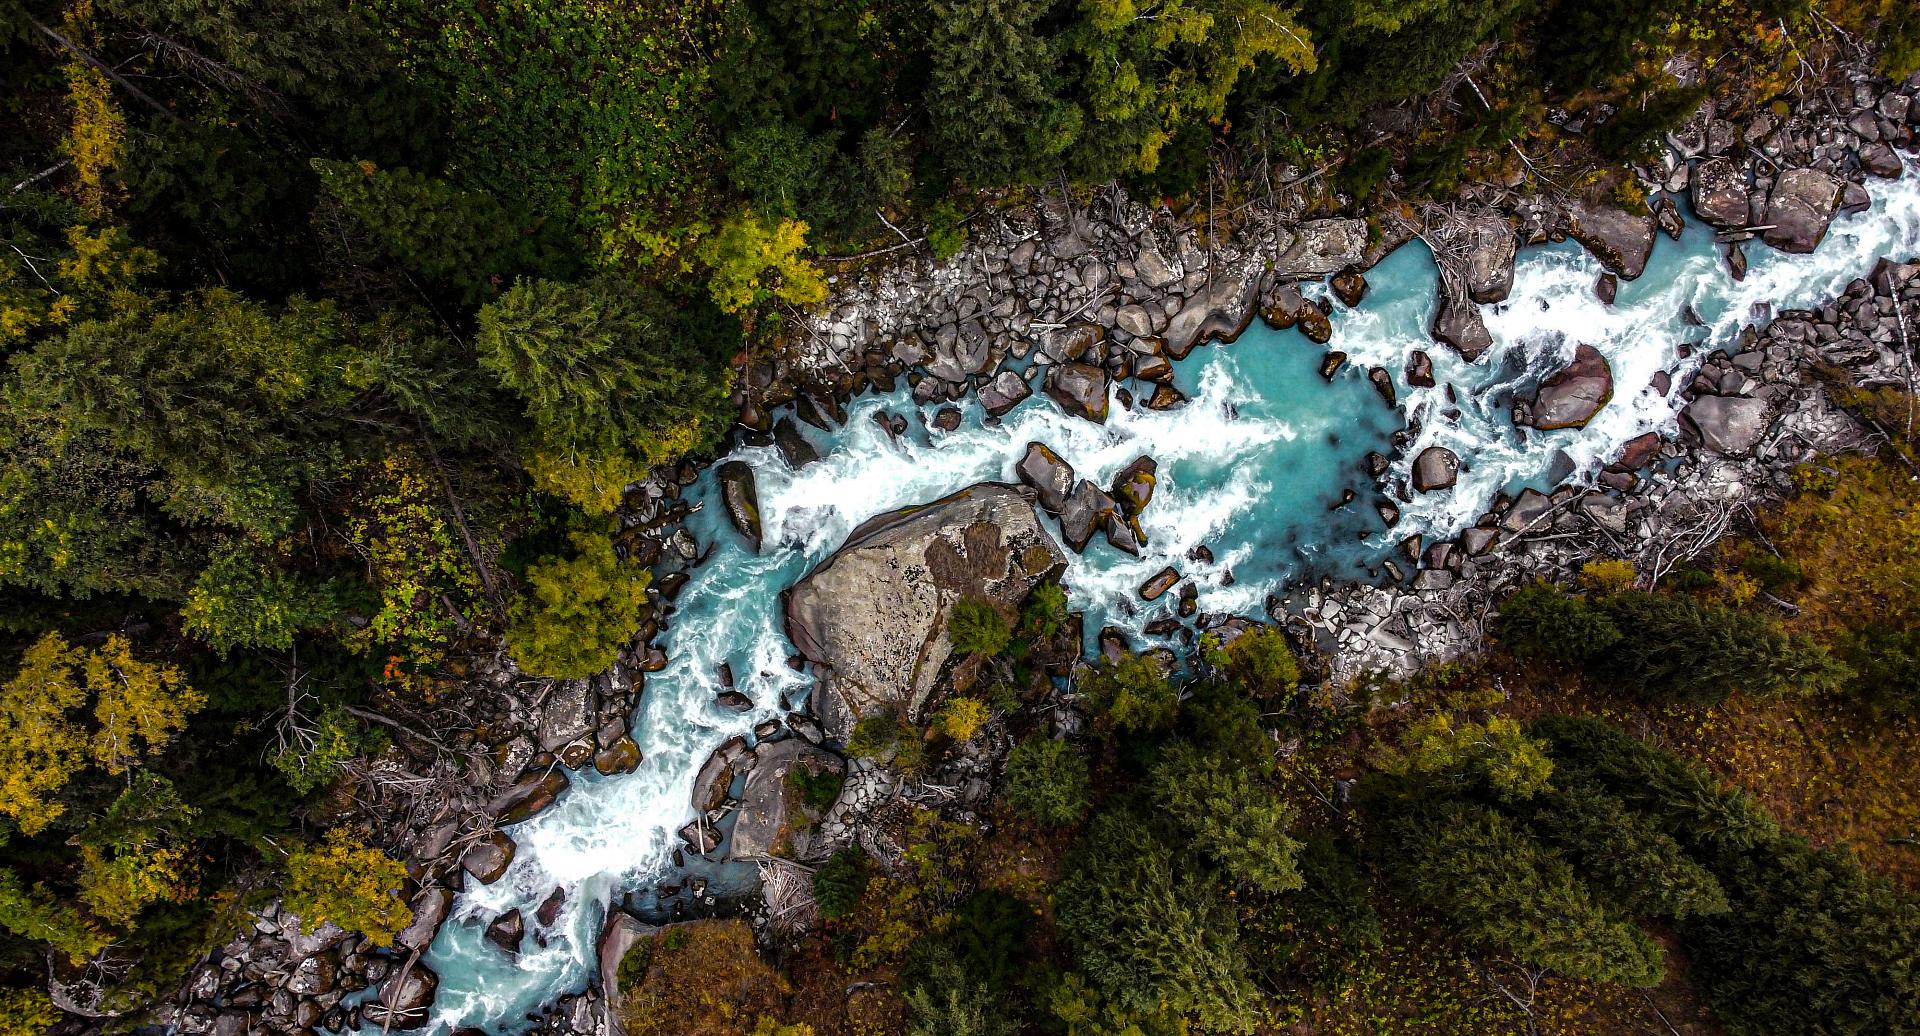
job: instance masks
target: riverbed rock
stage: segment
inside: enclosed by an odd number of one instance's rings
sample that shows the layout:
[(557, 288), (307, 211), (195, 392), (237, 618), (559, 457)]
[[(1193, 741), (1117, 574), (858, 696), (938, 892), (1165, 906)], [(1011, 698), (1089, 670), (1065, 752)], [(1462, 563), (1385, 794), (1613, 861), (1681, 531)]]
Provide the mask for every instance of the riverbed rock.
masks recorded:
[(1368, 288), (1368, 284), (1364, 275), (1357, 270), (1349, 269), (1336, 274), (1329, 282), (1334, 295), (1348, 308), (1355, 308), (1360, 304)]
[(412, 911), (412, 921), (394, 939), (396, 945), (403, 949), (423, 954), (448, 916), (454, 897), (454, 890), (441, 886), (431, 886), (422, 889), (414, 895), (409, 904)]
[(1328, 352), (1323, 358), (1319, 367), (1319, 374), (1324, 379), (1331, 380), (1348, 358), (1348, 354), (1343, 351), (1334, 350)]
[(1085, 478), (1077, 484), (1062, 510), (1060, 517), (1062, 535), (1068, 547), (1076, 553), (1083, 553), (1093, 535), (1106, 527), (1108, 518), (1115, 514), (1117, 506), (1113, 498)]
[(600, 987), (610, 1010), (617, 1008), (625, 991), (619, 985), (620, 966), (627, 954), (643, 941), (650, 940), (659, 929), (622, 910), (611, 910), (597, 942), (598, 968)]
[(979, 390), (978, 395), (985, 412), (991, 417), (1003, 416), (1031, 396), (1031, 389), (1023, 378), (1014, 370), (1003, 370)]
[(1138, 592), (1142, 600), (1151, 602), (1159, 598), (1179, 582), (1180, 576), (1175, 568), (1167, 566), (1140, 585)]
[(1618, 276), (1611, 272), (1604, 272), (1596, 278), (1594, 286), (1595, 297), (1604, 305), (1611, 306), (1615, 304), (1618, 294)]
[(522, 915), (519, 909), (515, 908), (507, 911), (488, 924), (484, 931), (484, 938), (508, 955), (518, 956), (524, 934), (524, 925)]
[(1477, 305), (1465, 297), (1457, 297), (1444, 290), (1430, 332), (1435, 339), (1449, 346), (1470, 362), (1479, 359), (1494, 344)]
[(1326, 344), (1332, 338), (1332, 326), (1328, 315), (1313, 303), (1307, 302), (1296, 312), (1296, 325), (1302, 335), (1315, 344)]
[(517, 847), (513, 840), (503, 832), (494, 831), (468, 849), (461, 860), (461, 867), (476, 880), (483, 884), (490, 884), (503, 876), (513, 860)]
[(727, 849), (728, 861), (749, 861), (780, 854), (803, 862), (811, 857), (814, 827), (823, 820), (826, 812), (806, 802), (792, 777), (797, 771), (813, 776), (844, 774), (846, 764), (837, 756), (794, 738), (762, 746), (742, 794), (742, 806)]
[(1016, 473), (1021, 482), (1035, 490), (1038, 504), (1049, 513), (1058, 517), (1074, 487), (1075, 470), (1047, 446), (1037, 441), (1030, 441), (1022, 458), (1016, 466)]
[(1702, 161), (1691, 176), (1691, 190), (1694, 209), (1703, 220), (1720, 230), (1735, 230), (1743, 228), (1749, 224), (1750, 202), (1749, 173), (1743, 164), (1721, 157)]
[(525, 776), (491, 800), (488, 808), (499, 824), (509, 825), (521, 822), (549, 806), (569, 785), (570, 781), (565, 770), (556, 766)]
[(425, 964), (415, 959), (409, 966), (401, 967), (382, 983), (376, 998), (362, 1009), (362, 1020), (369, 1025), (407, 1031), (426, 1025), (438, 985), (438, 975)]
[(1764, 222), (1771, 228), (1763, 232), (1763, 239), (1769, 246), (1784, 252), (1802, 254), (1812, 252), (1824, 238), (1840, 203), (1844, 182), (1828, 173), (1813, 168), (1794, 168), (1782, 172), (1776, 180), (1769, 196)]
[(636, 742), (630, 735), (622, 734), (595, 753), (593, 760), (594, 769), (599, 773), (608, 776), (633, 772), (642, 760), (642, 754)]
[(1431, 357), (1425, 350), (1412, 350), (1405, 371), (1406, 380), (1410, 387), (1432, 387), (1436, 385)]
[(1450, 488), (1455, 484), (1459, 465), (1458, 457), (1449, 448), (1438, 446), (1429, 446), (1418, 455), (1412, 467), (1412, 480), (1415, 490), (1424, 493)]
[(1629, 281), (1646, 272), (1648, 258), (1653, 255), (1653, 237), (1656, 227), (1651, 217), (1633, 215), (1610, 205), (1598, 205), (1576, 200), (1567, 210), (1567, 233), (1605, 267)]
[(1350, 218), (1327, 218), (1303, 222), (1294, 228), (1294, 240), (1273, 263), (1272, 274), (1277, 280), (1296, 280), (1317, 279), (1360, 264), (1365, 256), (1369, 231), (1365, 220)]
[(1530, 425), (1543, 430), (1584, 427), (1610, 400), (1613, 390), (1612, 374), (1605, 357), (1589, 344), (1577, 345), (1572, 363), (1541, 383), (1531, 408)]
[(1129, 463), (1116, 473), (1112, 482), (1110, 495), (1126, 515), (1135, 516), (1144, 510), (1151, 501), (1157, 481), (1157, 462), (1148, 456), (1142, 456)]
[(1740, 397), (1700, 396), (1682, 412), (1683, 427), (1695, 434), (1705, 447), (1715, 452), (1728, 455), (1743, 455), (1750, 451), (1764, 435), (1769, 424), (1767, 403), (1763, 399)]
[(1466, 285), (1469, 299), (1475, 303), (1492, 304), (1505, 301), (1511, 292), (1518, 239), (1513, 227), (1505, 216), (1495, 213), (1469, 219), (1465, 232), (1467, 236)]
[(1368, 370), (1368, 380), (1389, 408), (1397, 406), (1396, 390), (1390, 374), (1384, 367), (1374, 366)]
[(774, 424), (772, 432), (776, 445), (789, 467), (797, 470), (819, 460), (819, 452), (799, 431), (792, 419), (784, 417)]
[(1857, 153), (1862, 169), (1874, 176), (1885, 179), (1897, 179), (1902, 175), (1904, 167), (1897, 153), (1888, 144), (1876, 142), (1861, 146)]
[(1109, 378), (1103, 368), (1088, 363), (1070, 362), (1055, 365), (1049, 368), (1045, 382), (1045, 392), (1063, 411), (1096, 423), (1104, 423), (1108, 413)]
[(1255, 317), (1261, 275), (1257, 271), (1245, 269), (1237, 272), (1223, 271), (1187, 299), (1179, 311), (1171, 316), (1161, 334), (1166, 355), (1173, 360), (1183, 359), (1195, 348), (1211, 340), (1232, 341), (1242, 333)]
[(729, 520), (754, 552), (759, 552), (762, 540), (762, 525), (754, 473), (751, 467), (743, 461), (733, 460), (720, 465), (718, 476), (722, 491), (723, 505)]
[(789, 639), (814, 668), (818, 685), (809, 699), (829, 738), (844, 742), (857, 718), (883, 712), (922, 722), (926, 704), (954, 653), (945, 628), (948, 610), (961, 597), (981, 597), (1013, 606), (1024, 600), (1032, 586), (1065, 561), (1065, 553), (1040, 521), (1033, 488), (984, 482), (928, 504), (877, 516), (855, 529), (840, 549), (793, 587), (786, 596), (785, 624)]

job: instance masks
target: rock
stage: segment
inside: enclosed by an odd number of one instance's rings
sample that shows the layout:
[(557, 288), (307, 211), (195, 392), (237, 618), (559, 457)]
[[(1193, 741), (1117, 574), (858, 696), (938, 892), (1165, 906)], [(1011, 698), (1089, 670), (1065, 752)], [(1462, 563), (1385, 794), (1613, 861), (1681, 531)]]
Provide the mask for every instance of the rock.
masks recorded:
[(1272, 288), (1268, 294), (1268, 302), (1261, 310), (1261, 317), (1273, 330), (1286, 330), (1294, 326), (1300, 313), (1307, 305), (1297, 286), (1290, 284), (1283, 284)]
[(1479, 527), (1463, 530), (1460, 538), (1461, 546), (1470, 557), (1478, 557), (1488, 552), (1497, 540), (1498, 534), (1497, 530)]
[(500, 825), (512, 825), (525, 820), (549, 806), (569, 785), (570, 781), (565, 770), (556, 766), (524, 777), (489, 802), (488, 810)]
[(566, 893), (563, 887), (556, 886), (541, 904), (535, 912), (535, 922), (544, 928), (553, 925), (565, 903)]
[(751, 697), (736, 690), (726, 690), (717, 695), (715, 700), (718, 706), (731, 712), (742, 713), (750, 711), (754, 708), (754, 703)]
[(1390, 408), (1397, 406), (1396, 390), (1389, 373), (1384, 367), (1374, 366), (1368, 370), (1368, 379), (1376, 391)]
[(978, 396), (986, 413), (993, 418), (1003, 416), (1031, 395), (1031, 389), (1020, 375), (1011, 370), (1003, 370), (978, 390)]
[(1336, 274), (1329, 283), (1335, 296), (1348, 308), (1354, 308), (1359, 305), (1369, 286), (1363, 274), (1352, 268)]
[(1387, 456), (1377, 451), (1368, 451), (1364, 459), (1365, 469), (1371, 478), (1378, 479), (1386, 475), (1390, 468), (1390, 461)]
[[(957, 408), (949, 406), (938, 410), (931, 422), (931, 426), (937, 430), (950, 432), (958, 429), (962, 422), (962, 415)], [(889, 426), (889, 435), (894, 434)], [(985, 388), (981, 390), (984, 397)]]
[(1616, 275), (1610, 272), (1600, 274), (1596, 281), (1594, 287), (1594, 295), (1605, 305), (1612, 306), (1616, 302), (1618, 291), (1618, 279)]
[(512, 839), (502, 832), (495, 831), (469, 848), (462, 858), (461, 867), (476, 880), (483, 884), (489, 884), (497, 880), (506, 872), (514, 857), (516, 846)]
[(1505, 301), (1512, 288), (1518, 238), (1506, 217), (1495, 213), (1469, 219), (1467, 228), (1468, 248), (1466, 263), (1466, 285), (1469, 299), (1475, 303), (1492, 304)]
[(517, 956), (525, 932), (521, 913), (517, 908), (508, 910), (486, 926), (484, 933), (484, 938), (510, 956)]
[(1145, 308), (1137, 304), (1130, 304), (1121, 307), (1115, 312), (1114, 325), (1134, 338), (1148, 337), (1154, 334), (1153, 319)]
[(1360, 264), (1365, 256), (1369, 231), (1363, 219), (1329, 218), (1304, 222), (1294, 228), (1295, 239), (1273, 264), (1272, 275), (1278, 280), (1296, 280), (1317, 279)]
[(1632, 471), (1645, 467), (1657, 457), (1662, 441), (1658, 433), (1646, 432), (1627, 441), (1612, 466), (1622, 470)]
[(1672, 240), (1680, 241), (1685, 229), (1685, 220), (1678, 207), (1669, 195), (1661, 194), (1653, 204), (1653, 214), (1659, 230)]
[(1840, 204), (1843, 182), (1828, 173), (1813, 168), (1794, 168), (1782, 172), (1776, 180), (1769, 196), (1764, 223), (1771, 227), (1763, 233), (1763, 240), (1770, 246), (1784, 252), (1803, 254), (1812, 252), (1824, 238)]
[(618, 981), (623, 960), (641, 942), (652, 938), (659, 928), (646, 924), (633, 915), (621, 910), (615, 909), (610, 911), (597, 942), (598, 972), (600, 989), (610, 1011), (619, 1008), (624, 991)]
[(641, 751), (631, 735), (623, 735), (598, 751), (592, 759), (596, 772), (608, 776), (633, 772), (643, 760)]
[(1577, 201), (1568, 210), (1568, 227), (1570, 235), (1598, 259), (1604, 267), (1627, 280), (1635, 279), (1643, 273), (1653, 247), (1656, 226), (1652, 219), (1632, 215), (1618, 208)]
[(432, 969), (415, 959), (410, 965), (400, 968), (380, 986), (377, 998), (362, 1008), (362, 1018), (367, 1025), (402, 1030), (416, 1029), (426, 1024), (437, 989), (438, 976)]
[(556, 752), (592, 733), (594, 721), (591, 682), (585, 679), (566, 681), (555, 684), (539, 717), (537, 743), (541, 751)]
[(722, 490), (723, 504), (730, 521), (754, 552), (759, 552), (762, 540), (762, 527), (753, 469), (746, 462), (735, 460), (721, 464), (718, 474)]
[(1095, 532), (1104, 530), (1107, 520), (1118, 510), (1115, 501), (1090, 481), (1082, 479), (1075, 487), (1060, 515), (1061, 531), (1068, 547), (1076, 553), (1083, 553)]
[(1141, 248), (1134, 258), (1134, 264), (1136, 275), (1142, 282), (1155, 289), (1163, 288), (1179, 279), (1179, 275), (1174, 272), (1157, 248), (1150, 244)]
[(1743, 281), (1748, 271), (1748, 261), (1742, 242), (1735, 241), (1727, 243), (1726, 250), (1726, 259), (1730, 275), (1737, 282)]
[(1050, 514), (1059, 515), (1071, 493), (1075, 478), (1075, 470), (1048, 447), (1037, 441), (1027, 443), (1026, 453), (1016, 467), (1016, 474), (1022, 482), (1036, 491), (1038, 504)]
[(1164, 568), (1142, 584), (1139, 589), (1139, 596), (1146, 601), (1156, 600), (1177, 584), (1180, 578), (1179, 574), (1173, 567), (1169, 566)]
[(819, 460), (818, 450), (799, 432), (792, 419), (783, 417), (774, 424), (772, 432), (776, 446), (789, 467), (797, 470)]
[(411, 900), (412, 920), (395, 938), (395, 944), (403, 949), (424, 954), (448, 915), (454, 896), (453, 890), (442, 886), (429, 886), (418, 891)]
[(1885, 143), (1871, 143), (1858, 148), (1858, 157), (1862, 168), (1873, 176), (1885, 179), (1898, 179), (1904, 171), (1903, 164), (1894, 150)]
[(1332, 338), (1332, 327), (1329, 317), (1317, 306), (1307, 303), (1298, 311), (1296, 325), (1305, 338), (1316, 344), (1326, 344)]
[(1530, 422), (1533, 427), (1544, 430), (1584, 427), (1610, 400), (1613, 389), (1612, 373), (1606, 359), (1593, 347), (1583, 343), (1576, 347), (1574, 358), (1567, 367), (1542, 382), (1532, 405)]
[(1151, 457), (1142, 456), (1131, 462), (1116, 473), (1112, 482), (1110, 494), (1125, 514), (1131, 517), (1140, 514), (1150, 503), (1157, 481), (1157, 464)]
[(692, 807), (696, 813), (706, 814), (725, 803), (734, 775), (734, 763), (744, 756), (746, 750), (744, 738), (736, 737), (730, 739), (708, 756), (697, 773), (693, 788)]
[(1188, 298), (1184, 306), (1170, 317), (1160, 336), (1165, 342), (1165, 354), (1174, 360), (1182, 359), (1198, 346), (1210, 340), (1231, 341), (1237, 338), (1254, 319), (1261, 278), (1257, 272), (1249, 270), (1242, 273), (1230, 275), (1223, 272)]
[(927, 700), (954, 653), (946, 632), (946, 615), (953, 602), (966, 595), (1016, 605), (1034, 585), (1065, 560), (1064, 552), (1040, 522), (1033, 488), (984, 482), (928, 504), (877, 516), (853, 530), (845, 544), (786, 593), (785, 628), (791, 642), (814, 667), (817, 684), (810, 701), (829, 738), (843, 742), (857, 718), (883, 710), (919, 723)]
[(1348, 354), (1337, 349), (1329, 352), (1324, 356), (1319, 368), (1319, 373), (1324, 379), (1331, 380), (1348, 358)]
[(1764, 435), (1769, 425), (1767, 403), (1763, 399), (1740, 397), (1700, 396), (1682, 412), (1682, 426), (1694, 434), (1705, 447), (1715, 452), (1728, 455), (1743, 455), (1750, 451)]
[(1455, 297), (1444, 291), (1429, 332), (1435, 339), (1449, 346), (1470, 362), (1479, 359), (1494, 343), (1477, 306), (1469, 299)]
[(741, 798), (742, 805), (727, 850), (728, 861), (751, 861), (779, 854), (800, 861), (811, 857), (812, 830), (827, 813), (808, 805), (798, 793), (791, 776), (797, 769), (815, 777), (826, 773), (843, 774), (846, 766), (839, 757), (795, 738), (760, 747), (755, 767), (747, 779)]
[(1695, 211), (1703, 220), (1721, 230), (1737, 230), (1749, 225), (1750, 201), (1749, 174), (1744, 165), (1727, 158), (1710, 158), (1700, 163), (1691, 176), (1691, 192)]
[(1436, 385), (1431, 358), (1428, 353), (1422, 350), (1412, 350), (1404, 373), (1410, 387), (1432, 387)]
[(1154, 389), (1146, 404), (1148, 408), (1157, 411), (1163, 411), (1170, 410), (1182, 405), (1188, 401), (1186, 396), (1171, 384), (1158, 384)]
[(705, 856), (713, 852), (719, 845), (719, 834), (701, 818), (697, 818), (684, 825), (677, 833), (688, 850), (698, 855)]
[(1102, 368), (1087, 363), (1071, 362), (1054, 365), (1048, 369), (1045, 382), (1045, 393), (1066, 412), (1096, 423), (1104, 423), (1108, 412), (1108, 376)]
[(1412, 469), (1412, 480), (1415, 490), (1424, 493), (1450, 488), (1455, 484), (1459, 465), (1458, 457), (1449, 449), (1439, 446), (1430, 446), (1423, 450), (1415, 460)]
[(1038, 344), (1041, 352), (1057, 364), (1077, 360), (1104, 340), (1105, 334), (1104, 329), (1097, 325), (1082, 322), (1049, 331), (1040, 338)]
[(1510, 533), (1518, 534), (1531, 529), (1541, 517), (1552, 509), (1554, 499), (1531, 488), (1526, 488), (1508, 509), (1500, 523), (1500, 527)]

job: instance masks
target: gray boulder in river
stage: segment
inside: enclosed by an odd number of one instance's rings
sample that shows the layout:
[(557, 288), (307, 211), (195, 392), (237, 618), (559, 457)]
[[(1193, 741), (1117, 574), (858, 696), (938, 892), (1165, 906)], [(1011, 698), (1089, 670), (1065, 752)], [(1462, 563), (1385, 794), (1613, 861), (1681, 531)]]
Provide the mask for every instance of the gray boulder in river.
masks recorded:
[(1613, 390), (1612, 374), (1605, 357), (1589, 345), (1582, 343), (1577, 346), (1573, 360), (1567, 367), (1543, 381), (1532, 405), (1530, 422), (1533, 427), (1544, 430), (1584, 427), (1610, 400)]
[(1764, 221), (1770, 228), (1763, 232), (1763, 240), (1770, 246), (1785, 253), (1811, 253), (1824, 238), (1840, 204), (1844, 183), (1830, 174), (1813, 168), (1796, 168), (1781, 172), (1770, 192)]
[(1632, 280), (1643, 274), (1653, 247), (1656, 225), (1652, 218), (1636, 216), (1617, 208), (1580, 202), (1573, 203), (1568, 214), (1569, 234), (1598, 259), (1605, 268), (1626, 280)]
[(762, 528), (755, 478), (752, 468), (746, 462), (735, 460), (721, 464), (718, 474), (721, 486), (724, 506), (729, 519), (754, 552), (761, 550)]
[(892, 713), (911, 722), (922, 722), (929, 698), (954, 655), (945, 627), (952, 604), (967, 596), (1009, 603), (1020, 602), (1037, 582), (1066, 561), (1064, 552), (1040, 520), (1032, 488), (990, 482), (976, 485), (932, 503), (877, 516), (853, 530), (845, 544), (786, 593), (785, 631), (802, 656), (812, 663), (817, 683), (809, 700), (829, 739), (844, 742), (859, 717)]

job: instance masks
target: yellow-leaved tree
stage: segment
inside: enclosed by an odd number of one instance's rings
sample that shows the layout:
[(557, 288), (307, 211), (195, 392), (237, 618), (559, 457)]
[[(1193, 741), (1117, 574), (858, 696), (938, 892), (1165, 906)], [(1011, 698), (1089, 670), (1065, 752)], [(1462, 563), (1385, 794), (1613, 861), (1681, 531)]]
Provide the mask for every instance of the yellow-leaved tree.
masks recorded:
[(294, 851), (287, 860), (288, 877), (283, 896), (284, 905), (302, 919), (303, 930), (311, 932), (329, 921), (348, 931), (361, 933), (377, 945), (388, 946), (412, 921), (412, 910), (400, 896), (407, 876), (404, 865), (380, 850), (368, 846), (344, 828), (334, 828), (316, 845)]
[[(115, 633), (97, 650), (71, 646), (59, 634), (49, 632), (24, 652), (17, 675), (0, 688), (0, 813), (12, 818), (26, 835), (41, 832), (65, 810), (55, 796), (90, 761), (117, 776), (145, 756), (157, 754), (183, 729), (187, 718), (205, 704), (205, 697), (186, 684), (178, 668), (136, 659), (126, 638)], [(97, 727), (91, 732), (73, 713), (92, 699)]]
[(804, 257), (808, 224), (789, 218), (771, 219), (744, 209), (730, 217), (715, 234), (699, 243), (696, 255), (712, 269), (709, 287), (715, 301), (724, 311), (735, 314), (772, 299), (802, 306), (817, 304), (827, 296), (827, 286), (821, 271)]

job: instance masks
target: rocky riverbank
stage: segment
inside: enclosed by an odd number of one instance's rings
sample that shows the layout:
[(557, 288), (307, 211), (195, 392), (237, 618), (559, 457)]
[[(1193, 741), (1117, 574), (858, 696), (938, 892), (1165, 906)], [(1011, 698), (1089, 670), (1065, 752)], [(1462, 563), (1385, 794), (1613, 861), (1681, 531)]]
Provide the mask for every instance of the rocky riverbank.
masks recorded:
[[(909, 263), (863, 273), (772, 362), (745, 371), (738, 396), (746, 432), (800, 450), (774, 415), (791, 402), (797, 419), (825, 427), (843, 418), (846, 397), (907, 381), (922, 404), (978, 394), (989, 413), (1003, 412), (1037, 391), (1092, 422), (1113, 406), (1179, 407), (1170, 364), (1210, 341), (1229, 341), (1259, 317), (1324, 343), (1333, 309), (1303, 296), (1298, 285), (1339, 274), (1342, 294), (1364, 292), (1364, 271), (1416, 234), (1433, 244), (1442, 272), (1434, 341), (1472, 359), (1492, 343), (1476, 307), (1506, 297), (1517, 245), (1573, 237), (1621, 279), (1639, 275), (1655, 237), (1681, 216), (1670, 200), (1639, 213), (1539, 197), (1361, 218), (1301, 219), (1307, 200), (1297, 185), (1239, 213), (1229, 226), (1187, 224), (1108, 189), (1083, 206), (1053, 200), (977, 222), (969, 248), (947, 264)], [(1750, 508), (1783, 491), (1790, 466), (1873, 438), (1805, 375), (1814, 364), (1835, 365), (1860, 384), (1910, 384), (1910, 329), (1920, 325), (1920, 267), (1887, 263), (1818, 311), (1789, 312), (1704, 361), (1679, 392), (1688, 401), (1677, 441), (1638, 440), (1592, 485), (1504, 500), (1456, 541), (1407, 545), (1398, 582), (1305, 587), (1269, 600), (1268, 615), (1323, 651), (1331, 681), (1476, 650), (1498, 598), (1530, 578), (1562, 578), (1593, 557), (1630, 557), (1648, 578), (1705, 549)], [(703, 551), (680, 524), (694, 468), (659, 474), (627, 495), (625, 550), (658, 570), (654, 609), (619, 670), (586, 682), (521, 678), (502, 657), (477, 661), (462, 713), (447, 716), (438, 736), (398, 736), (399, 751), (359, 774), (363, 814), (408, 861), (417, 923), (389, 950), (328, 928), (309, 936), (274, 907), (194, 970), (164, 1020), (186, 1035), (421, 1025), (435, 990), (432, 971), (418, 960), (462, 884), (498, 879), (514, 852), (501, 827), (541, 809), (568, 786), (567, 767), (624, 773), (641, 761), (626, 728), (646, 678), (666, 661), (650, 644), (671, 618), (671, 601)], [(1741, 276), (1749, 247), (1810, 250), (1835, 214), (1864, 205), (1872, 177), (1895, 175), (1920, 126), (1920, 78), (1895, 86), (1858, 72), (1832, 88), (1808, 93), (1791, 117), (1758, 114), (1737, 125), (1704, 111), (1641, 176), (1678, 196), (1721, 232), (1730, 269)], [(800, 826), (813, 830), (802, 857), (857, 839), (884, 856), (886, 805), (919, 797), (960, 805), (985, 797), (1003, 744), (994, 731), (911, 787), (872, 759), (853, 760), (835, 809), (789, 822), (788, 773), (834, 769), (838, 758), (813, 747), (826, 733), (799, 716), (791, 739), (734, 745), (724, 767), (694, 790), (723, 811), (731, 778), (747, 775), (733, 848), (750, 856)], [(1067, 540), (1125, 540), (1119, 485), (1101, 501), (1038, 465), (1033, 483), (1043, 509), (1063, 516), (1084, 496)], [(1562, 379), (1528, 413), (1535, 428), (1582, 420), (1611, 396), (1611, 376), (1587, 365)], [(605, 1023), (604, 999), (593, 993), (560, 998), (541, 1026), (545, 1032), (597, 1033)], [(1382, 496), (1444, 490), (1454, 468), (1439, 455), (1414, 466), (1415, 484), (1379, 486)], [(545, 908), (498, 925), (500, 940), (536, 939), (553, 917)], [(1163, 632), (1190, 638), (1237, 620), (1197, 614)], [(713, 848), (696, 826), (689, 848)], [(1035, 360), (1025, 378), (1007, 363)], [(1155, 592), (1181, 594), (1178, 578)], [(752, 511), (743, 489), (733, 510)]]

